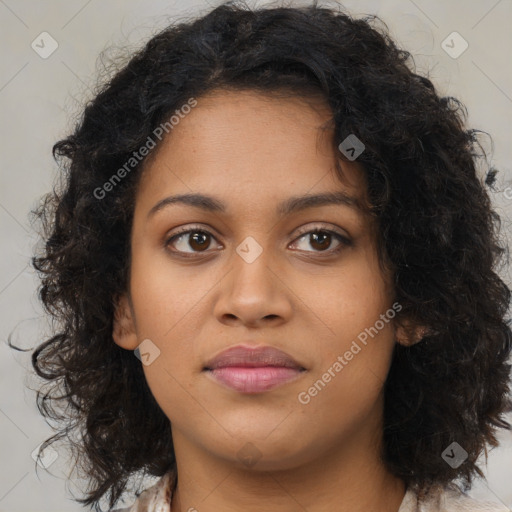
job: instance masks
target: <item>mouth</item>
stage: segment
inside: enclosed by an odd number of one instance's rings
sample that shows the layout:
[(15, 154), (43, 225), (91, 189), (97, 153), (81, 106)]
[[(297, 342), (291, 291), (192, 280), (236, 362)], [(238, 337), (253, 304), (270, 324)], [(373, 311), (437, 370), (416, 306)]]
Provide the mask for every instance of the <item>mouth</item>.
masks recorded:
[(289, 355), (273, 347), (254, 347), (239, 345), (222, 352), (206, 364), (203, 371), (216, 382), (236, 391), (251, 394), (264, 392), (299, 378), (307, 370)]

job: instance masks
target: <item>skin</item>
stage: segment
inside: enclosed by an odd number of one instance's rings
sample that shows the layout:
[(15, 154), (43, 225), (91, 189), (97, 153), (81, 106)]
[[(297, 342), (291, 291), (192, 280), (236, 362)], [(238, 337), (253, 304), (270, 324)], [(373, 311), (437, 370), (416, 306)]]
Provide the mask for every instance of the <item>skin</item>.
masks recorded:
[[(334, 164), (340, 156), (332, 142), (332, 131), (319, 129), (333, 114), (321, 99), (277, 98), (253, 91), (218, 90), (199, 98), (197, 106), (179, 122), (148, 161), (137, 190), (131, 241), (132, 255), (129, 292), (119, 300), (114, 323), (113, 341), (130, 351), (149, 338), (161, 354), (143, 369), (150, 389), (171, 424), (179, 477), (178, 487), (172, 498), (172, 511), (254, 511), (294, 512), (397, 511), (405, 494), (405, 484), (387, 471), (379, 457), (382, 440), (383, 389), (395, 341), (409, 342), (404, 331), (389, 321), (307, 405), (298, 401), (298, 393), (306, 391), (350, 348), (352, 342), (393, 306), (392, 276), (383, 275), (377, 257), (375, 232), (370, 218), (361, 211), (342, 204), (317, 206), (279, 218), (275, 206), (291, 196), (342, 190), (364, 202), (366, 191), (365, 176), (357, 162), (341, 162), (345, 182), (337, 177)], [(287, 352), (306, 369), (299, 378), (266, 392), (248, 396), (222, 386), (201, 372), (206, 362), (223, 350), (243, 342), (254, 345), (270, 345)], [(154, 205), (171, 194), (206, 193), (225, 203), (226, 212), (209, 212), (176, 202), (147, 217)], [(261, 245), (262, 253), (249, 264), (235, 250), (250, 235)], [(307, 233), (318, 227), (335, 231), (352, 242), (334, 254), (341, 242), (334, 236), (319, 244)], [(207, 230), (211, 235), (194, 243), (193, 232), (165, 245), (178, 228)], [(256, 462), (249, 467), (237, 453), (249, 442)], [(180, 251), (193, 257), (179, 257)]]

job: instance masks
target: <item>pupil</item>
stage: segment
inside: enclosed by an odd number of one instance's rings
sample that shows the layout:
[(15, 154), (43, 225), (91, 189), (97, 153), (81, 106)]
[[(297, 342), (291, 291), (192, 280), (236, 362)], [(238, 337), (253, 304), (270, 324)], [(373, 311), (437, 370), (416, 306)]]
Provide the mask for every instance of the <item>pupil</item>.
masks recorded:
[[(199, 248), (203, 248), (206, 246), (207, 248), (207, 245), (205, 245), (206, 239), (206, 234), (202, 233), (194, 233), (192, 237), (192, 241), (190, 245), (191, 245), (194, 249), (193, 244), (197, 243), (199, 244)], [(199, 241), (200, 238), (202, 238), (202, 241)]]
[[(320, 245), (320, 248), (326, 248), (326, 243), (325, 245), (326, 238), (328, 241), (328, 237), (330, 237), (330, 235), (326, 233), (313, 233), (312, 235), (314, 239), (314, 242), (312, 243), (316, 243)], [(323, 240), (319, 242), (318, 239), (319, 238), (323, 238)], [(327, 247), (331, 244), (327, 243)]]
[[(322, 249), (324, 249), (330, 245), (330, 243), (324, 243), (329, 240), (330, 235), (326, 233), (317, 232), (310, 235), (313, 237), (313, 243), (318, 245)], [(194, 249), (193, 245), (196, 244), (200, 249), (208, 246), (205, 244), (207, 235), (204, 233), (194, 233), (190, 244)]]

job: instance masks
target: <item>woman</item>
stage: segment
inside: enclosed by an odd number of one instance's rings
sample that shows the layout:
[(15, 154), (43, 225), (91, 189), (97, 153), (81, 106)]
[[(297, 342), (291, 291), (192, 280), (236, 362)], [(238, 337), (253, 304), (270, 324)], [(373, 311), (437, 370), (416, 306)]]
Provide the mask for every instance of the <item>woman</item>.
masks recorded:
[(42, 277), (41, 300), (61, 323), (61, 329), (35, 351), (32, 359), (38, 374), (55, 384), (46, 394), (51, 402), (63, 390), (68, 409), (63, 434), (82, 427), (83, 437), (74, 444), (93, 487), (82, 503), (95, 506), (106, 495), (114, 508), (132, 476), (141, 473), (161, 478), (125, 511), (343, 511), (496, 510), (465, 497), (474, 476), (482, 474), (476, 460), (488, 445), (496, 446), (496, 429), (510, 427), (503, 416), (508, 406), (510, 330), (506, 317), (511, 292), (495, 271), (502, 251), (495, 228), (498, 219), (476, 168), (479, 148), (476, 131), (465, 128), (460, 103), (438, 96), (431, 82), (408, 68), (409, 55), (367, 20), (356, 20), (340, 12), (320, 7), (251, 9), (230, 2), (189, 23), (172, 26), (152, 38), (91, 101), (74, 133), (54, 146), (66, 169), (62, 189), (45, 199), (38, 213), (49, 225), (45, 250), (33, 260)]

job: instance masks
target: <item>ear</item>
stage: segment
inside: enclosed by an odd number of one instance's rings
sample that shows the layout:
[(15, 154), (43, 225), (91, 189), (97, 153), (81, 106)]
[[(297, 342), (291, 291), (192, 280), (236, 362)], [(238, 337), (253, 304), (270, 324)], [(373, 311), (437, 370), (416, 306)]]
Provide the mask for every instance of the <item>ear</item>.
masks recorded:
[(427, 335), (433, 333), (429, 328), (425, 326), (419, 325), (410, 320), (405, 320), (403, 319), (399, 321), (398, 320), (395, 332), (395, 337), (398, 343), (405, 346), (411, 346), (419, 342)]
[(114, 312), (113, 331), (112, 335), (115, 343), (126, 350), (135, 350), (139, 344), (137, 339), (133, 308), (126, 294), (124, 294), (117, 299)]

